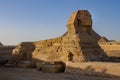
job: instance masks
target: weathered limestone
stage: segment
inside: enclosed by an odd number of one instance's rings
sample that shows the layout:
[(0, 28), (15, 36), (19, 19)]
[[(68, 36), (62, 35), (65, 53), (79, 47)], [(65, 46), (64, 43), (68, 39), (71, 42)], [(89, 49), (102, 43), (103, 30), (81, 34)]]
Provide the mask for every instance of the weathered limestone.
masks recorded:
[(86, 10), (79, 10), (75, 12), (74, 12), (69, 19), (67, 23), (67, 26), (68, 30), (63, 36), (53, 39), (40, 41), (32, 42), (25, 42), (18, 45), (13, 51), (13, 56), (11, 62), (24, 61), (30, 61), (32, 60), (35, 64), (40, 61), (50, 62), (51, 61), (60, 61), (64, 62), (69, 61), (79, 62), (94, 61), (103, 61), (108, 58), (107, 57), (104, 52), (100, 47), (98, 43), (97, 43), (98, 41), (101, 37), (96, 32), (92, 30), (92, 19), (90, 13)]
[(106, 56), (103, 51), (100, 47), (97, 42), (100, 37), (99, 35), (95, 33), (92, 29), (92, 21), (90, 13), (86, 10), (80, 10), (75, 12), (74, 12), (69, 19), (67, 25), (68, 31), (62, 36), (54, 39), (41, 41), (34, 42), (34, 43), (36, 47), (32, 55), (33, 55), (32, 58), (34, 59), (46, 61), (101, 61), (106, 58)]
[[(19, 61), (19, 60), (26, 60), (26, 61), (31, 61), (31, 57), (32, 57), (32, 52), (34, 49), (35, 47), (34, 45), (33, 42), (23, 42), (19, 44), (17, 47), (13, 50), (13, 54), (12, 54), (13, 56), (12, 56), (13, 58), (12, 58), (13, 60), (15, 59), (15, 60), (17, 59)], [(16, 58), (16, 59), (15, 58)]]
[(102, 48), (108, 57), (109, 57), (110, 61), (116, 62), (120, 62), (120, 42), (99, 42), (100, 47)]

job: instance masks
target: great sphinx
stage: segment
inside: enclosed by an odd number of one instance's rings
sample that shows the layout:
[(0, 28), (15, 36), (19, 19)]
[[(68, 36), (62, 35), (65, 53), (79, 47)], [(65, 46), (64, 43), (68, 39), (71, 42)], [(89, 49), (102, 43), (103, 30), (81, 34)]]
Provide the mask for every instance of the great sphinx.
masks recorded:
[[(59, 37), (52, 39), (39, 41), (31, 42), (23, 42), (18, 45), (13, 51), (13, 56), (11, 60), (13, 60), (12, 62), (16, 61), (16, 58), (17, 60), (18, 61), (36, 61), (34, 62), (41, 61), (64, 61), (62, 62), (70, 61), (79, 62), (96, 61), (104, 61), (108, 58), (107, 57), (104, 52), (100, 47), (98, 43), (98, 41), (101, 37), (100, 35), (95, 32), (92, 28), (92, 19), (91, 14), (87, 11), (89, 10), (79, 10), (75, 12), (73, 12), (68, 21), (66, 26), (67, 26), (68, 29), (66, 33)], [(17, 55), (17, 58), (16, 57)]]

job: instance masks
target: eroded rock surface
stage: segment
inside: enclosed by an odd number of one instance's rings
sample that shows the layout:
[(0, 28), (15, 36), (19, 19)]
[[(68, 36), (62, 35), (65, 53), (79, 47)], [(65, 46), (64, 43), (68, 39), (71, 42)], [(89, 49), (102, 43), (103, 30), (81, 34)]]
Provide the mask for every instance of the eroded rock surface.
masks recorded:
[[(17, 55), (19, 58), (16, 59), (22, 60), (26, 59), (29, 60), (36, 61), (34, 62), (41, 61), (46, 61), (44, 62), (51, 61), (64, 61), (62, 62), (69, 61), (79, 62), (90, 61), (104, 61), (107, 57), (104, 52), (101, 48), (97, 42), (101, 38), (94, 30), (93, 32), (92, 25), (92, 19), (90, 13), (86, 10), (79, 10), (75, 12), (70, 16), (70, 17), (67, 23), (67, 26), (68, 30), (63, 36), (56, 38), (48, 40), (38, 41), (30, 43), (21, 43), (21, 45), (18, 45), (14, 51), (13, 50), (13, 55)], [(13, 57), (13, 61), (15, 58), (17, 57)], [(28, 46), (25, 45), (27, 44)], [(28, 59), (29, 58), (31, 59)]]
[(41, 41), (34, 42), (34, 43), (36, 47), (32, 55), (33, 60), (34, 59), (46, 61), (81, 61), (101, 61), (105, 59), (107, 57), (103, 51), (100, 47), (97, 42), (100, 37), (99, 35), (95, 33), (92, 29), (92, 21), (90, 13), (86, 10), (81, 10), (74, 12), (69, 19), (67, 23), (67, 26), (68, 30), (63, 36), (53, 39)]

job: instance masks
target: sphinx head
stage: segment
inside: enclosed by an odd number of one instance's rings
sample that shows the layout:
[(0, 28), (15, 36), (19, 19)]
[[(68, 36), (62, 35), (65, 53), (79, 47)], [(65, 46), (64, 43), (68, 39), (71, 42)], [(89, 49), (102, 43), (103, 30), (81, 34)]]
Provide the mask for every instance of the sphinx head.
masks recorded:
[(67, 23), (68, 31), (69, 32), (73, 33), (86, 32), (89, 34), (91, 33), (92, 27), (92, 21), (90, 13), (86, 10), (79, 10), (73, 13), (72, 14)]

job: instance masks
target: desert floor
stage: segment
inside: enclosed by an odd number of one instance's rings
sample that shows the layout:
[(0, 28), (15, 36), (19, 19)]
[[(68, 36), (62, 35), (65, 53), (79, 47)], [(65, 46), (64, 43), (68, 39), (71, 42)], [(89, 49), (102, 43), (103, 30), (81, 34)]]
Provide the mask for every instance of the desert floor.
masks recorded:
[(91, 76), (87, 76), (79, 75), (64, 73), (45, 73), (40, 71), (36, 71), (36, 69), (28, 69), (14, 68), (8, 68), (0, 67), (0, 80), (120, 80), (120, 79), (108, 78), (97, 77)]

